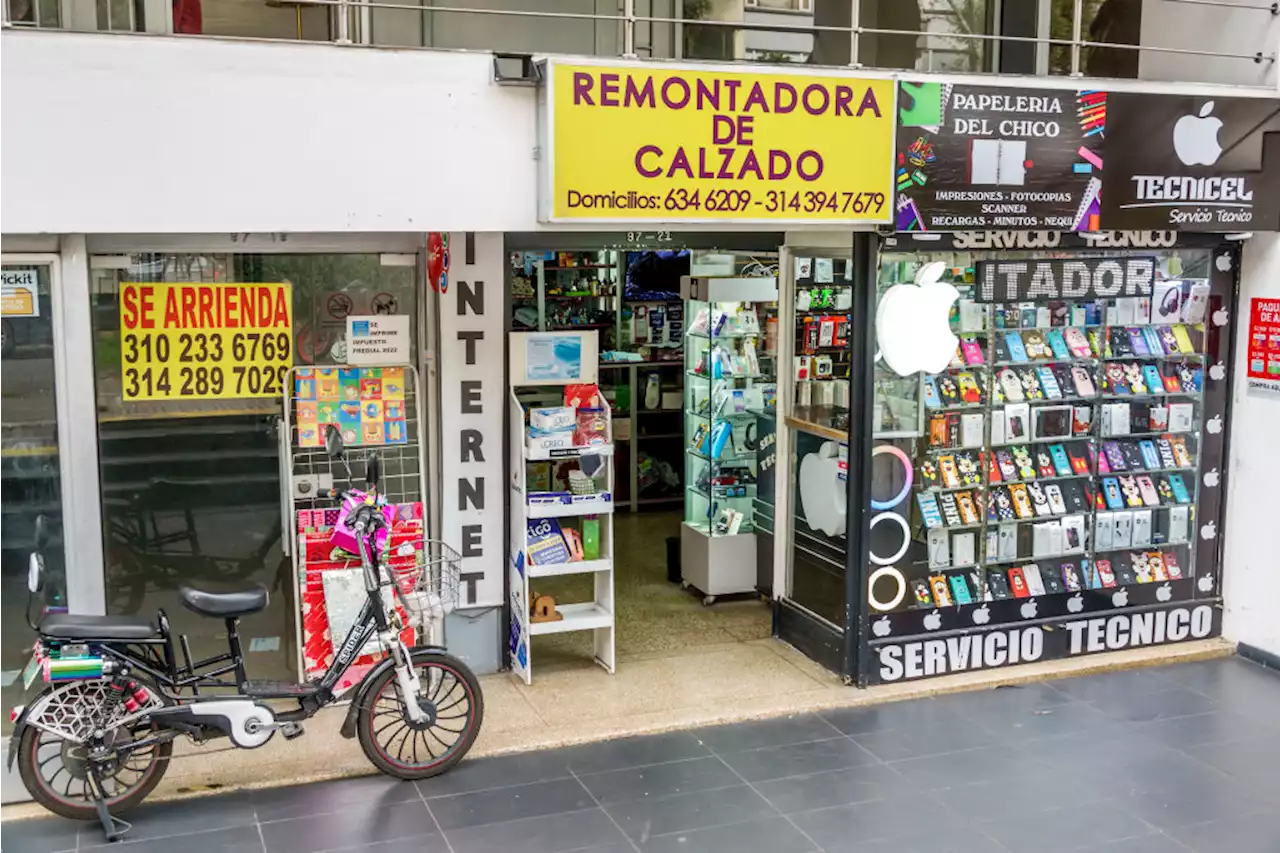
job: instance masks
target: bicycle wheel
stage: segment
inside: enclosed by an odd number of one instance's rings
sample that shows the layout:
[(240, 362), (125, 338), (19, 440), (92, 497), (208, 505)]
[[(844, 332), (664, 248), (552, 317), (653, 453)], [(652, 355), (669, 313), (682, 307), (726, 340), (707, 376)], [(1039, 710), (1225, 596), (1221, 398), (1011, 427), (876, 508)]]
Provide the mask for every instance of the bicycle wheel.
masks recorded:
[[(50, 811), (66, 818), (88, 821), (97, 819), (89, 783), (87, 747), (42, 729), (26, 727), (19, 745), (18, 765), (21, 779), (35, 801)], [(130, 753), (122, 759), (113, 751), (108, 759), (97, 762), (107, 806), (113, 812), (123, 812), (139, 804), (159, 783), (167, 769), (172, 750), (172, 741), (165, 741)], [(105, 744), (110, 750), (150, 735), (154, 730), (149, 723), (108, 729)]]
[(385, 670), (369, 687), (366, 704), (359, 711), (357, 728), (361, 746), (369, 760), (384, 773), (403, 779), (424, 779), (443, 773), (461, 760), (474, 743), (483, 721), (483, 697), (475, 676), (464, 663), (450, 655), (423, 650), (412, 653), (412, 664), (420, 679), (421, 689), (416, 699), (427, 717), (422, 723), (414, 723), (409, 717), (398, 693), (394, 669)]

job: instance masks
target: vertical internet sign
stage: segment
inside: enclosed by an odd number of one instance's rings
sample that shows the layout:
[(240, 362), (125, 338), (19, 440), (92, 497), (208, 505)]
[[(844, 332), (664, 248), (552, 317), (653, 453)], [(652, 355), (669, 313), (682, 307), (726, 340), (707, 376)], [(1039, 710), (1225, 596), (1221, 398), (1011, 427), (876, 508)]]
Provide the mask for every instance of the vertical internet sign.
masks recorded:
[(440, 302), (441, 498), (442, 538), (462, 555), (459, 606), (467, 607), (502, 605), (504, 585), (503, 424), (504, 401), (503, 234), (454, 232), (450, 236), (451, 262), (448, 292), (439, 295)]
[(890, 219), (896, 92), (894, 82), (800, 69), (777, 74), (705, 67), (547, 60), (540, 118), (542, 171), (541, 216), (544, 221), (617, 223), (654, 222), (689, 223), (721, 222), (762, 223), (886, 224)]

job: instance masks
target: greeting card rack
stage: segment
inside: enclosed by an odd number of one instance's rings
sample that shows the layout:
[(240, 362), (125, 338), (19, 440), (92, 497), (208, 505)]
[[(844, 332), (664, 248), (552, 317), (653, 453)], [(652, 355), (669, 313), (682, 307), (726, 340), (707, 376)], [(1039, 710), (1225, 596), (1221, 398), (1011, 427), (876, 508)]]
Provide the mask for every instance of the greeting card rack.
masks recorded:
[[(286, 381), (282, 425), (278, 436), (281, 465), (283, 546), (291, 560), (295, 582), (295, 649), (299, 678), (306, 680), (323, 668), (324, 656), (334, 639), (324, 636), (330, 626), (329, 609), (346, 619), (353, 602), (318, 600), (324, 586), (322, 571), (358, 571), (359, 559), (320, 546), (341, 502), (337, 497), (317, 497), (320, 490), (363, 488), (366, 453), (376, 450), (381, 463), (379, 491), (388, 504), (403, 507), (393, 525), (393, 543), (407, 556), (406, 546), (413, 549), (412, 561), (421, 565), (432, 558), (426, 532), (426, 468), (420, 376), (413, 365), (291, 367)], [(332, 421), (342, 432), (351, 477), (342, 461), (330, 457), (324, 447), (324, 427)], [(436, 619), (415, 627), (425, 635), (417, 641), (444, 642), (444, 619)], [(318, 603), (327, 611), (323, 616), (313, 611)], [(329, 559), (317, 560), (321, 548)], [(339, 585), (329, 582), (328, 589), (337, 590)]]

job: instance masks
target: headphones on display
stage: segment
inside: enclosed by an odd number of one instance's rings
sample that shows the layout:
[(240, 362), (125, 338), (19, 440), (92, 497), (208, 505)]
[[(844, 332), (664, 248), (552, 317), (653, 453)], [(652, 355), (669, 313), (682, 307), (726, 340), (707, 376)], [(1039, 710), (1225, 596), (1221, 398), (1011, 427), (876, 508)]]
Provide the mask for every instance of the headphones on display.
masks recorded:
[(743, 443), (744, 448), (749, 451), (755, 451), (759, 449), (759, 440), (756, 434), (756, 423), (753, 421), (747, 424), (744, 433), (745, 433)]

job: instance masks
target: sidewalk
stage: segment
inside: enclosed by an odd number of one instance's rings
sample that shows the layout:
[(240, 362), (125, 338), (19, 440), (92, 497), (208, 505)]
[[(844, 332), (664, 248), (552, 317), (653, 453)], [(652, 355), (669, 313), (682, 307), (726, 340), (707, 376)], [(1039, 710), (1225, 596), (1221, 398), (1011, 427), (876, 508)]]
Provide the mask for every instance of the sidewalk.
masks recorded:
[[(368, 853), (629, 853), (659, 851), (794, 853), (849, 851), (884, 853), (1044, 853), (1074, 850), (1114, 853), (1276, 853), (1280, 846), (1280, 674), (1231, 657), (811, 714), (469, 761), (442, 777), (414, 785), (376, 776), (146, 805), (133, 813), (127, 853), (311, 853), (334, 850)], [(30, 853), (88, 849), (104, 842), (93, 829), (52, 818), (4, 823), (3, 850)]]

